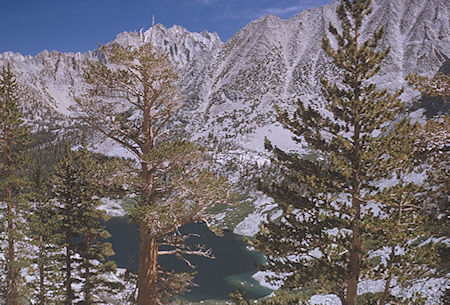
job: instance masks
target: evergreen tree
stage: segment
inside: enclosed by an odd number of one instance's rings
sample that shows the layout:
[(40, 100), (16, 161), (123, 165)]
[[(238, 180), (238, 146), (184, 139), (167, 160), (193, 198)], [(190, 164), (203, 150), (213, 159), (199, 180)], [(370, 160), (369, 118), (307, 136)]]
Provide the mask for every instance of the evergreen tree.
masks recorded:
[(60, 224), (57, 215), (55, 205), (51, 201), (50, 187), (41, 170), (38, 167), (31, 182), (33, 187), (31, 198), (32, 206), (30, 215), (26, 215), (30, 229), (28, 234), (29, 242), (36, 250), (31, 256), (34, 269), (30, 274), (33, 278), (28, 284), (33, 289), (32, 298), (38, 305), (53, 304), (62, 304), (63, 289), (62, 284), (63, 280), (61, 256), (61, 245), (62, 237), (59, 231)]
[[(139, 47), (135, 48), (121, 46), (117, 44), (101, 48), (109, 66), (102, 62), (89, 63), (89, 68), (85, 75), (86, 94), (76, 99), (77, 109), (81, 118), (93, 128), (105, 136), (115, 141), (134, 154), (139, 163), (134, 169), (134, 176), (127, 183), (135, 196), (130, 211), (133, 220), (139, 224), (140, 240), (138, 282), (138, 304), (161, 304), (174, 295), (185, 290), (186, 285), (190, 283), (191, 277), (163, 271), (158, 263), (158, 256), (172, 254), (182, 258), (184, 254), (193, 254), (210, 256), (210, 252), (199, 249), (187, 249), (184, 243), (185, 238), (177, 234), (177, 229), (186, 224), (204, 219), (206, 209), (213, 204), (223, 202), (228, 195), (226, 182), (207, 171), (207, 156), (198, 146), (186, 141), (169, 141), (171, 135), (168, 125), (175, 111), (180, 107), (181, 97), (176, 86), (177, 76), (167, 55), (156, 49), (149, 43), (143, 43)], [(163, 251), (159, 248), (163, 244), (173, 245), (169, 250)]]
[[(102, 242), (103, 238), (108, 238), (109, 234), (101, 223), (107, 220), (105, 212), (97, 209), (100, 203), (98, 197), (97, 180), (99, 179), (98, 170), (92, 154), (87, 148), (87, 145), (84, 140), (81, 148), (73, 152), (67, 144), (63, 159), (59, 162), (52, 179), (54, 196), (59, 205), (58, 215), (61, 226), (61, 232), (64, 236), (63, 246), (65, 250), (63, 255), (64, 259), (65, 287), (65, 304), (72, 304), (77, 296), (72, 286), (73, 283), (81, 283), (84, 302), (88, 304), (94, 304), (99, 301), (95, 299), (94, 294), (106, 289), (113, 284), (108, 282), (101, 275), (114, 270), (115, 266), (112, 262), (105, 262), (105, 257), (114, 254), (110, 243)], [(79, 254), (79, 259), (74, 255)]]
[(102, 275), (108, 272), (115, 272), (116, 265), (111, 261), (106, 262), (106, 257), (114, 255), (111, 243), (102, 241), (110, 237), (109, 232), (105, 230), (103, 223), (110, 218), (105, 211), (97, 209), (101, 202), (98, 197), (99, 191), (97, 182), (101, 179), (99, 168), (91, 153), (87, 148), (87, 142), (82, 142), (82, 148), (78, 150), (79, 158), (80, 177), (83, 186), (82, 190), (83, 198), (79, 208), (78, 215), (81, 226), (79, 232), (82, 238), (81, 243), (77, 245), (77, 252), (81, 257), (79, 266), (80, 276), (83, 281), (82, 291), (84, 296), (85, 304), (89, 305), (98, 303), (93, 294), (103, 291), (108, 291), (108, 288), (114, 288), (114, 283), (107, 281)]
[(409, 85), (415, 89), (420, 91), (423, 96), (438, 97), (442, 98), (444, 103), (448, 103), (448, 99), (450, 96), (450, 76), (443, 73), (438, 73), (434, 78), (429, 78), (422, 76), (417, 75), (416, 73), (412, 73), (407, 76), (407, 80)]
[(9, 66), (3, 67), (0, 72), (0, 196), (1, 216), (3, 225), (2, 232), (7, 244), (4, 254), (4, 267), (6, 275), (4, 283), (6, 287), (4, 292), (3, 301), (6, 305), (17, 305), (23, 303), (23, 296), (21, 293), (21, 270), (24, 266), (23, 261), (19, 255), (18, 251), (19, 247), (19, 242), (23, 240), (24, 232), (24, 225), (22, 219), (26, 206), (23, 194), (24, 188), (28, 183), (25, 173), (25, 169), (29, 161), (24, 152), (24, 150), (30, 141), (28, 128), (25, 126), (20, 108), (18, 95), (19, 91), (16, 80)]
[(385, 289), (362, 303), (381, 304), (394, 300), (392, 289), (394, 282), (408, 285), (410, 280), (427, 276), (438, 258), (430, 240), (431, 234), (425, 227), (429, 218), (418, 199), (418, 194), (425, 192), (424, 187), (409, 181), (415, 174), (423, 170), (414, 165), (414, 148), (417, 138), (418, 124), (412, 124), (406, 119), (399, 120), (393, 127), (393, 120), (400, 118), (404, 105), (398, 98), (402, 91), (391, 94), (386, 90), (378, 90), (371, 78), (378, 73), (382, 62), (390, 50), (379, 51), (377, 47), (384, 33), (383, 28), (378, 29), (365, 41), (361, 41), (361, 31), (364, 19), (372, 10), (370, 0), (342, 0), (337, 9), (337, 15), (341, 22), (340, 30), (330, 24), (329, 30), (337, 43), (337, 49), (332, 48), (329, 38), (323, 37), (323, 48), (341, 73), (340, 83), (332, 83), (322, 78), (325, 111), (320, 111), (319, 107), (298, 101), (296, 111), (292, 114), (277, 107), (279, 121), (295, 135), (294, 140), (299, 143), (307, 143), (310, 150), (319, 154), (319, 159), (312, 160), (294, 152), (285, 152), (266, 141), (266, 148), (272, 152), (274, 165), (279, 167), (281, 175), (263, 187), (264, 192), (277, 201), (282, 211), (281, 217), (265, 222), (255, 240), (256, 247), (265, 253), (268, 259), (264, 269), (272, 271), (276, 274), (270, 277), (272, 281), (284, 280), (284, 288), (293, 289), (313, 287), (317, 293), (333, 293), (339, 297), (343, 305), (355, 305), (357, 300), (357, 285), (363, 279), (383, 279), (385, 284)]
[[(419, 140), (415, 145), (415, 153), (418, 163), (427, 167), (425, 184), (426, 190), (420, 197), (425, 206), (432, 217), (428, 224), (428, 228), (435, 237), (450, 237), (450, 230), (448, 220), (450, 216), (448, 205), (450, 183), (448, 178), (450, 174), (450, 162), (448, 140), (450, 137), (450, 116), (446, 111), (450, 95), (450, 77), (439, 72), (434, 78), (428, 78), (414, 74), (410, 74), (407, 78), (409, 85), (421, 92), (424, 98), (431, 97), (439, 97), (442, 101), (442, 108), (444, 112), (435, 116), (427, 121), (419, 130)], [(448, 273), (450, 266), (448, 260), (444, 259), (448, 256), (448, 245), (443, 243), (439, 249), (441, 263), (436, 269), (437, 275), (444, 275)]]
[(444, 113), (437, 115), (426, 122), (419, 131), (419, 140), (416, 144), (416, 155), (419, 162), (429, 164), (430, 168), (427, 172), (427, 181), (429, 185), (428, 190), (423, 199), (432, 208), (437, 209), (439, 207), (432, 203), (440, 202), (440, 210), (445, 209), (448, 201), (448, 191), (450, 187), (449, 177), (450, 160), (448, 152), (449, 147), (447, 142), (450, 137), (450, 116), (445, 110), (449, 102), (450, 92), (450, 76), (439, 72), (435, 77), (429, 78), (413, 74), (407, 75), (408, 84), (421, 92), (424, 98), (431, 97), (439, 97), (442, 101), (442, 106)]
[(75, 296), (72, 285), (76, 281), (73, 270), (74, 252), (74, 239), (79, 237), (79, 232), (80, 224), (78, 218), (77, 212), (79, 208), (80, 201), (78, 192), (76, 192), (78, 185), (76, 185), (78, 176), (78, 168), (75, 162), (74, 157), (68, 145), (66, 145), (65, 153), (63, 158), (58, 164), (52, 177), (51, 182), (53, 186), (52, 195), (58, 202), (57, 214), (59, 219), (61, 233), (64, 237), (61, 245), (64, 251), (62, 257), (64, 266), (62, 269), (64, 273), (64, 304), (69, 305), (73, 304)]

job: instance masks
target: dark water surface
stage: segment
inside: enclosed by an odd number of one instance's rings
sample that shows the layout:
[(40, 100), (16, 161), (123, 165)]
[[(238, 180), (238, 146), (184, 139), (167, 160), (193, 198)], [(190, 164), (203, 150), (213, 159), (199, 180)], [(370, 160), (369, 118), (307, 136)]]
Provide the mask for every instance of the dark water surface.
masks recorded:
[[(190, 261), (197, 266), (194, 282), (200, 286), (192, 287), (190, 292), (182, 297), (191, 301), (197, 301), (209, 299), (228, 299), (230, 293), (235, 292), (237, 288), (244, 290), (249, 298), (259, 298), (267, 295), (272, 291), (261, 286), (251, 276), (257, 271), (256, 264), (263, 262), (263, 257), (260, 253), (248, 250), (241, 236), (225, 231), (223, 236), (217, 236), (213, 233), (204, 224), (190, 224), (180, 229), (184, 233), (195, 233), (201, 236), (189, 238), (189, 244), (203, 244), (212, 249), (215, 259), (208, 259), (194, 256), (190, 257)], [(116, 262), (118, 267), (128, 268), (136, 272), (137, 268), (139, 242), (137, 225), (128, 223), (127, 217), (114, 217), (106, 223), (106, 229), (113, 235), (109, 240), (112, 244), (116, 255), (110, 258)], [(159, 263), (165, 270), (189, 270), (184, 262), (170, 256), (161, 256)]]

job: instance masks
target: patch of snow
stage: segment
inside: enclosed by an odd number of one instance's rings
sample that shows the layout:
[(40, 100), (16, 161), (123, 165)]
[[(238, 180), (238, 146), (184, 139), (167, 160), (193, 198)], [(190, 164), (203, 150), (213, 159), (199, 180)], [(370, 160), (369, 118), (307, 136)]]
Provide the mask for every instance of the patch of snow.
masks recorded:
[(70, 116), (73, 112), (69, 110), (69, 107), (74, 105), (74, 100), (69, 95), (68, 97), (69, 91), (69, 89), (65, 86), (57, 85), (53, 83), (48, 84), (48, 85), (46, 90), (55, 101), (57, 101), (56, 106), (57, 104), (57, 109), (56, 109), (59, 113)]
[(278, 122), (277, 124), (263, 126), (255, 129), (255, 131), (249, 134), (245, 135), (242, 142), (242, 146), (247, 149), (256, 151), (261, 152), (265, 152), (264, 145), (264, 141), (266, 137), (271, 141), (272, 145), (276, 146), (281, 149), (287, 151), (295, 150), (300, 153), (304, 153), (306, 152), (303, 148), (300, 152), (299, 148), (299, 144), (294, 141), (293, 138), (294, 134), (290, 131), (281, 126)]
[(309, 303), (312, 305), (341, 305), (341, 301), (340, 301), (339, 297), (333, 294), (329, 294), (325, 295), (315, 295), (310, 298)]
[(101, 199), (102, 203), (98, 208), (98, 209), (106, 212), (109, 216), (114, 217), (119, 217), (126, 216), (126, 213), (121, 204), (121, 200), (107, 198), (103, 198)]
[(273, 273), (265, 271), (258, 271), (251, 277), (258, 281), (261, 286), (274, 290), (276, 290), (280, 288), (282, 283), (272, 284), (267, 281), (266, 277), (271, 275)]
[(250, 214), (241, 222), (234, 228), (233, 233), (240, 235), (247, 236), (254, 236), (259, 230), (259, 226), (261, 222), (265, 220), (267, 216), (267, 212), (277, 206), (274, 204), (272, 199), (264, 195), (260, 195), (254, 203), (255, 207), (255, 211)]
[(136, 157), (131, 151), (119, 144), (115, 141), (111, 139), (108, 138), (104, 140), (94, 149), (94, 152), (100, 153), (108, 156), (117, 157), (122, 157), (127, 158), (136, 159)]

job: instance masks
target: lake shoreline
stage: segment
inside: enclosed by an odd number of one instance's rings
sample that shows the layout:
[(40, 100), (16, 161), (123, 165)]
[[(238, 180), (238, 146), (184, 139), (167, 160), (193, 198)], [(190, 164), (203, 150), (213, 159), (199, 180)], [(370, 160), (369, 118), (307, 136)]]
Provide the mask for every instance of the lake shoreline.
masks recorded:
[[(244, 241), (242, 236), (227, 230), (223, 232), (223, 236), (217, 236), (203, 224), (196, 223), (188, 225), (180, 229), (184, 233), (193, 233), (200, 236), (188, 241), (192, 246), (196, 244), (203, 244), (212, 249), (216, 258), (212, 260), (194, 256), (188, 258), (197, 266), (194, 281), (199, 287), (191, 287), (190, 292), (180, 297), (191, 302), (211, 299), (228, 300), (230, 293), (234, 293), (238, 288), (244, 290), (249, 298), (256, 299), (272, 294), (272, 290), (260, 283), (259, 278), (253, 277), (258, 271), (256, 266), (264, 262), (264, 256), (260, 253), (248, 250), (248, 244)], [(133, 271), (137, 271), (138, 239), (138, 226), (129, 222), (126, 216), (112, 217), (105, 225), (112, 236), (108, 241), (112, 243), (116, 255), (109, 258), (115, 261), (118, 267), (127, 268)], [(189, 271), (184, 262), (170, 257), (161, 257), (159, 263), (165, 270), (182, 271)]]

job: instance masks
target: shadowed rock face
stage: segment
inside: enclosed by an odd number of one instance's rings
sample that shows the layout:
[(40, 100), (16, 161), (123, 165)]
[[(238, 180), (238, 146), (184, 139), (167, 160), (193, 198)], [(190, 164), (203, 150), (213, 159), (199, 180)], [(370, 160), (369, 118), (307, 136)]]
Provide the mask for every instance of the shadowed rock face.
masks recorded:
[[(412, 110), (422, 109), (421, 108), (425, 109), (425, 114), (427, 118), (431, 118), (437, 115), (444, 114), (448, 114), (450, 111), (450, 98), (445, 99), (441, 97), (435, 97), (423, 96), (417, 101), (419, 102), (413, 104)], [(447, 59), (440, 68), (438, 72), (446, 75), (450, 75), (450, 60)]]
[[(85, 53), (64, 53), (45, 50), (34, 57), (22, 55), (18, 53), (7, 52), (0, 54), (0, 66), (5, 64), (10, 63), (20, 83), (30, 91), (34, 93), (34, 99), (50, 107), (57, 113), (66, 115), (70, 113), (67, 108), (73, 104), (73, 95), (79, 95), (82, 91), (82, 77), (87, 61), (105, 60), (101, 51), (96, 50)], [(193, 59), (220, 47), (222, 42), (216, 33), (210, 33), (205, 31), (201, 33), (192, 33), (181, 27), (175, 26), (168, 29), (159, 24), (144, 32), (124, 32), (119, 34), (114, 41), (123, 45), (137, 46), (144, 42), (152, 41), (157, 46), (171, 55), (171, 60), (175, 63), (182, 74), (186, 66), (190, 64)], [(24, 102), (30, 103), (30, 100)]]
[[(273, 109), (275, 103), (287, 109), (299, 98), (316, 104), (320, 97), (319, 77), (338, 79), (338, 72), (329, 64), (329, 60), (321, 48), (321, 39), (326, 33), (329, 22), (338, 25), (335, 12), (338, 0), (329, 5), (304, 11), (286, 21), (271, 15), (262, 17), (248, 24), (225, 43), (221, 42), (217, 34), (208, 32), (192, 33), (177, 25), (168, 29), (161, 25), (156, 25), (151, 29), (144, 32), (125, 32), (118, 35), (115, 42), (135, 47), (144, 41), (149, 41), (169, 53), (181, 76), (180, 84), (188, 101), (174, 124), (188, 136), (201, 141), (205, 140), (231, 144), (236, 155), (248, 154), (250, 159), (264, 152), (263, 143), (264, 136), (282, 141), (286, 147), (292, 145), (287, 134), (276, 124)], [(382, 88), (395, 89), (408, 86), (403, 79), (409, 72), (416, 72), (421, 75), (432, 76), (441, 68), (448, 70), (448, 63), (442, 66), (450, 56), (449, 9), (447, 0), (373, 0), (373, 14), (364, 23), (363, 40), (369, 32), (385, 25), (386, 34), (381, 47), (391, 46), (391, 51), (375, 81)], [(73, 103), (72, 96), (82, 93), (82, 75), (86, 60), (102, 60), (102, 54), (98, 50), (85, 53), (65, 53), (45, 51), (34, 57), (7, 52), (0, 55), (0, 65), (10, 62), (20, 81), (33, 98), (27, 99), (33, 109), (45, 107), (55, 114), (69, 115), (68, 107)], [(403, 97), (407, 103), (418, 99), (418, 93), (407, 88)], [(232, 152), (221, 156), (226, 159), (231, 158)]]
[(438, 72), (441, 73), (446, 74), (444, 75), (449, 75), (450, 73), (450, 60), (447, 58), (445, 62), (443, 63)]

